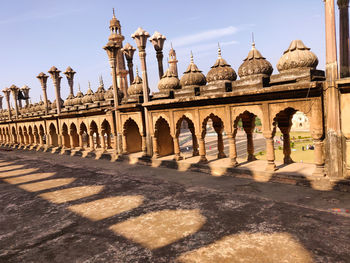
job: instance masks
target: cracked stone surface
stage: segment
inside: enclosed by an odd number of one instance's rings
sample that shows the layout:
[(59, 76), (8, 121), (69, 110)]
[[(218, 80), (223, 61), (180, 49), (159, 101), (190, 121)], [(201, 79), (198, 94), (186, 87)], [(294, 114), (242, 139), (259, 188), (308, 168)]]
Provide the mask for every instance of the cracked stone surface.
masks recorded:
[[(334, 213), (332, 209), (339, 208), (342, 212), (350, 208), (350, 193), (333, 191), (319, 191), (298, 186), (257, 182), (243, 178), (217, 177), (191, 172), (181, 172), (171, 169), (150, 167), (52, 154), (18, 150), (8, 152), (0, 151), (0, 262), (190, 262), (350, 262), (350, 215), (345, 212)], [(66, 185), (51, 185), (52, 180), (70, 178)], [(38, 187), (30, 188), (22, 186), (45, 181)]]

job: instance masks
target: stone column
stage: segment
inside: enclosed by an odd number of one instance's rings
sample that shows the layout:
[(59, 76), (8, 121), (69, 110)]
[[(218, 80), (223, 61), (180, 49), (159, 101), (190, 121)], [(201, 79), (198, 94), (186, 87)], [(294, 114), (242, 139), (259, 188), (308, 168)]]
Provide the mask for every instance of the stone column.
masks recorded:
[(54, 66), (48, 71), (51, 76), (52, 79), (54, 84), (55, 90), (56, 100), (57, 114), (61, 114), (61, 108), (62, 104), (61, 101), (61, 97), (60, 93), (61, 85), (60, 87), (62, 77), (58, 74), (62, 71), (59, 70)]
[(93, 134), (90, 134), (89, 138), (90, 142), (90, 149), (93, 150), (95, 149), (94, 143)]
[(233, 133), (229, 133), (228, 135), (229, 143), (229, 149), (230, 165), (234, 167), (238, 166), (237, 158), (236, 141), (235, 136), (236, 138), (237, 128), (235, 128)]
[(131, 44), (127, 43), (126, 44), (122, 50), (124, 54), (127, 61), (128, 70), (129, 74), (130, 84), (131, 85), (134, 80), (133, 67), (133, 57), (134, 53), (136, 50)]
[(254, 153), (254, 152), (253, 131), (255, 127), (255, 118), (250, 116), (249, 119), (242, 119), (243, 127), (244, 130), (246, 134), (247, 140), (247, 156), (248, 154), (247, 160), (248, 162), (256, 160)]
[(9, 88), (7, 88), (3, 90), (3, 92), (5, 95), (7, 106), (8, 111), (9, 119), (12, 119), (12, 116), (10, 104), (10, 94), (11, 92)]
[(290, 164), (294, 162), (291, 157), (291, 153), (290, 130), (291, 126), (287, 127), (278, 126), (281, 131), (283, 135), (283, 148), (284, 160), (284, 164)]
[(63, 74), (65, 74), (67, 79), (70, 90), (70, 95), (73, 96), (74, 96), (74, 92), (73, 88), (74, 82), (74, 76), (76, 72), (70, 67), (69, 66)]
[(197, 134), (197, 136), (199, 139), (199, 148), (200, 162), (203, 162), (204, 163), (208, 161), (206, 157), (205, 141), (204, 138), (203, 139), (200, 135), (198, 136)]
[(39, 142), (40, 146), (44, 146), (43, 136), (44, 135), (39, 133)]
[(327, 160), (327, 167), (328, 169), (327, 174), (332, 177), (343, 177), (342, 166), (343, 155), (341, 150), (342, 148), (342, 142), (340, 126), (340, 105), (339, 90), (338, 92), (336, 81), (338, 76), (336, 34), (334, 0), (324, 0), (325, 4), (325, 14), (326, 36), (326, 81), (324, 89), (325, 93), (326, 129), (326, 151), (328, 156), (332, 156), (332, 161), (329, 157)]
[(223, 137), (221, 130), (218, 134), (217, 132), (218, 148), (218, 159), (225, 158), (226, 158), (226, 156), (224, 152), (224, 148)]
[[(29, 104), (29, 94), (30, 88), (28, 86), (24, 85), (21, 89), (21, 90), (23, 93), (26, 99), (25, 100), (26, 105), (28, 108)], [(22, 107), (21, 105), (20, 107)]]
[(179, 141), (179, 137), (177, 136), (173, 136), (174, 149), (175, 159), (175, 160), (180, 161), (178, 160), (182, 160), (182, 157), (180, 153)]
[(4, 109), (3, 108), (3, 97), (4, 96), (0, 95), (0, 110)]
[(74, 139), (73, 134), (69, 134), (70, 141), (70, 145), (73, 150), (74, 147)]
[(264, 132), (264, 136), (266, 140), (266, 150), (267, 162), (266, 171), (273, 171), (277, 170), (275, 163), (275, 157), (274, 146), (274, 142), (273, 137), (275, 136), (271, 133), (273, 132)]
[(101, 137), (102, 147), (103, 151), (105, 151), (107, 149), (105, 140), (104, 133), (101, 133)]
[(79, 134), (79, 144), (80, 150), (83, 150), (84, 149), (83, 134)]
[(45, 111), (46, 114), (48, 114), (48, 105), (47, 88), (47, 79), (49, 77), (42, 72), (36, 77), (39, 79), (39, 80), (42, 88), (44, 101)]
[(324, 144), (320, 137), (313, 137), (314, 147), (314, 160), (316, 167), (314, 172), (313, 175), (323, 176), (325, 175), (324, 166), (325, 162), (324, 157)]
[(340, 41), (339, 45), (340, 51), (339, 50), (340, 58), (340, 77), (343, 78), (350, 77), (350, 65), (349, 58), (350, 60), (349, 41), (349, 10), (348, 12), (349, 4), (349, 0), (338, 0), (337, 2), (339, 9), (340, 12), (339, 17), (339, 23)]
[(122, 134), (122, 152), (123, 154), (127, 154), (128, 153), (127, 148), (127, 142), (125, 134)]
[(15, 106), (15, 110), (16, 118), (20, 117), (19, 116), (18, 100), (18, 96), (19, 88), (14, 85), (13, 84), (10, 88), (14, 101)]
[(147, 156), (147, 143), (146, 136), (142, 136), (142, 148), (143, 156)]
[(154, 136), (152, 137), (153, 143), (153, 157), (155, 158), (159, 158), (158, 145), (156, 136)]

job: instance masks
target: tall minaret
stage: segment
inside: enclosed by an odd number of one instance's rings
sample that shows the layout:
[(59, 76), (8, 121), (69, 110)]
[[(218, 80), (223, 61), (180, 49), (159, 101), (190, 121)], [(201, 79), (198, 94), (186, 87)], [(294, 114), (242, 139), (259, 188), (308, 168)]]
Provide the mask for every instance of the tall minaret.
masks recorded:
[(340, 41), (339, 45), (340, 65), (339, 64), (340, 72), (340, 78), (350, 77), (350, 54), (349, 47), (350, 49), (349, 42), (349, 10), (348, 12), (349, 4), (349, 0), (338, 0), (337, 2), (339, 9), (340, 14), (339, 15), (339, 25)]
[[(127, 78), (128, 72), (126, 69), (124, 57), (122, 48), (121, 50), (120, 48), (118, 51), (117, 58), (118, 56), (117, 63), (118, 63), (116, 68), (117, 74), (117, 80), (118, 86), (120, 89), (124, 94), (124, 96), (127, 96), (128, 85)], [(110, 41), (114, 41), (121, 42), (122, 47), (123, 46), (122, 41), (124, 40), (124, 36), (121, 40), (119, 36), (122, 36), (120, 21), (116, 19), (114, 8), (113, 9), (113, 16), (111, 20), (110, 21), (110, 25), (109, 27), (111, 31), (109, 38)], [(118, 39), (115, 38), (117, 37)]]
[(169, 65), (169, 70), (174, 74), (178, 76), (178, 72), (177, 65), (178, 60), (177, 59), (175, 49), (174, 51), (173, 47), (171, 43), (171, 48), (169, 52), (169, 57), (168, 61)]

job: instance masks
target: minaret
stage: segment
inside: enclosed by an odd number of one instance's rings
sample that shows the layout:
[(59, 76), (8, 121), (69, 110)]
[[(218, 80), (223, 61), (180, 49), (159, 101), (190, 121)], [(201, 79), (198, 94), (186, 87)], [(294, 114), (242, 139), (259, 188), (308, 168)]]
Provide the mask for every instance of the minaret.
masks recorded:
[(175, 49), (174, 51), (173, 47), (171, 43), (171, 48), (169, 52), (169, 57), (168, 61), (169, 65), (169, 70), (174, 74), (177, 76), (178, 76), (178, 72), (177, 65), (178, 60), (177, 59)]
[(339, 64), (340, 72), (340, 78), (343, 78), (350, 77), (350, 63), (349, 59), (350, 54), (349, 49), (349, 10), (348, 12), (349, 4), (349, 0), (338, 0), (337, 2), (339, 9), (340, 14), (339, 15), (339, 25), (340, 41), (339, 45), (340, 65)]

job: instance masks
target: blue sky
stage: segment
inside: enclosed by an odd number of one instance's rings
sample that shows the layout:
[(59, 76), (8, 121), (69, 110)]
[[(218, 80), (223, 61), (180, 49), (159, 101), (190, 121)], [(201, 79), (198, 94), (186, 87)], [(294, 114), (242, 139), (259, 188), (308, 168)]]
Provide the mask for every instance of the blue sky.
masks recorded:
[[(301, 39), (319, 58), (319, 69), (324, 69), (325, 59), (324, 22), (324, 3), (320, 0), (248, 0), (244, 1), (232, 0), (201, 1), (197, 0), (146, 0), (123, 1), (115, 0), (68, 0), (53, 1), (33, 0), (10, 0), (2, 2), (0, 12), (0, 31), (1, 35), (0, 50), (0, 76), (1, 90), (14, 84), (20, 87), (26, 84), (31, 88), (32, 102), (38, 101), (41, 94), (40, 82), (35, 77), (42, 71), (46, 73), (53, 65), (63, 71), (70, 65), (77, 73), (75, 79), (75, 93), (79, 82), (83, 93), (87, 90), (88, 81), (91, 82), (93, 90), (97, 90), (99, 74), (103, 76), (106, 87), (111, 85), (110, 70), (106, 53), (102, 48), (107, 42), (109, 34), (109, 21), (112, 16), (112, 7), (116, 8), (116, 16), (120, 20), (125, 41), (135, 45), (131, 35), (140, 26), (152, 35), (156, 30), (168, 37), (164, 49), (164, 68), (167, 69), (166, 60), (171, 41), (178, 55), (178, 66), (180, 78), (189, 63), (192, 49), (195, 62), (205, 75), (217, 58), (217, 42), (221, 43), (223, 58), (237, 70), (251, 48), (251, 35), (253, 31), (257, 49), (271, 62), (277, 74), (276, 64), (293, 39)], [(158, 76), (155, 52), (150, 42), (148, 42), (147, 64), (151, 91), (157, 91)], [(68, 95), (68, 86), (65, 77), (62, 81), (61, 95), (65, 99)], [(48, 84), (49, 99), (54, 101), (54, 89), (50, 78)], [(134, 58), (134, 65), (141, 65), (136, 51)]]

